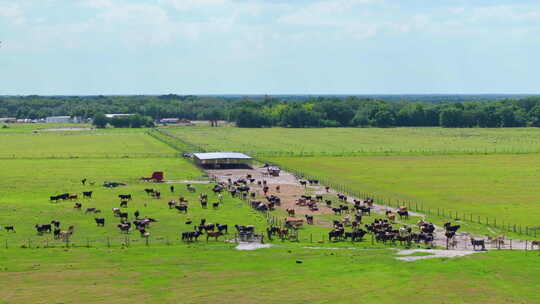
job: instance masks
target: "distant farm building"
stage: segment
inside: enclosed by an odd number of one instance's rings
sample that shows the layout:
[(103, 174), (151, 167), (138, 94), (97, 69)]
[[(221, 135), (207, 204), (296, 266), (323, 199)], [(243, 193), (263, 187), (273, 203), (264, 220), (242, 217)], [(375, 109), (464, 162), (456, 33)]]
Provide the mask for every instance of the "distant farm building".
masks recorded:
[(108, 118), (123, 117), (125, 117), (135, 115), (133, 114), (105, 114), (105, 117)]
[(158, 121), (161, 124), (178, 124), (180, 121), (180, 119), (178, 118), (163, 118)]
[(16, 123), (17, 119), (12, 117), (3, 117), (5, 118), (0, 118), (0, 123)]
[(242, 153), (230, 152), (214, 152), (212, 153), (194, 153), (193, 157), (196, 163), (200, 166), (206, 168), (214, 168), (218, 169), (223, 168), (233, 168), (250, 167), (252, 161), (251, 157)]
[(45, 122), (48, 123), (68, 123), (72, 122), (72, 120), (71, 116), (53, 116), (49, 117), (46, 117)]

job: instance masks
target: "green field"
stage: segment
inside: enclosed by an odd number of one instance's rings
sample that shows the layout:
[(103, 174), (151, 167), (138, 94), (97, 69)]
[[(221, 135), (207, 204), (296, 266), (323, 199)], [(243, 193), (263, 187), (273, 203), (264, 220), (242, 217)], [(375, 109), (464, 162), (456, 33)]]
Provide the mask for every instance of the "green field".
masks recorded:
[(176, 152), (166, 145), (153, 139), (145, 134), (140, 130), (98, 130), (94, 131), (65, 131), (59, 132), (41, 131), (37, 133), (22, 132), (22, 133), (0, 133), (0, 140), (1, 144), (0, 153), (0, 158), (27, 158), (76, 157), (110, 157), (133, 156), (141, 156), (161, 154), (172, 154)]
[(2, 296), (0, 303), (177, 303), (428, 303), (540, 303), (538, 291), (540, 260), (538, 254), (514, 252), (492, 252), (455, 259), (439, 259), (405, 262), (395, 260), (393, 250), (312, 250), (298, 247), (282, 246), (254, 251), (240, 251), (233, 249), (232, 245), (211, 243), (188, 246), (160, 246), (149, 249), (140, 248), (110, 249), (72, 249), (0, 250), (0, 292)]
[(386, 199), (382, 202), (391, 200), (393, 206), (398, 201), (409, 201), (436, 212), (437, 208), (446, 210), (457, 211), (460, 218), (466, 213), (465, 218), (470, 219), (471, 214), (476, 222), (479, 215), (484, 223), (487, 216), (493, 221), (497, 219), (500, 226), (503, 222), (527, 226), (540, 226), (540, 191), (536, 186), (540, 181), (540, 167), (536, 165), (540, 162), (540, 155), (534, 154), (518, 155), (400, 156), (332, 157), (307, 157), (275, 158), (273, 161), (318, 177), (338, 182), (348, 186), (355, 191), (368, 193)]
[(272, 156), (272, 154), (290, 154), (295, 155), (308, 154), (366, 154), (429, 154), (472, 153), (476, 154), (491, 153), (518, 153), (540, 152), (540, 128), (480, 129), (476, 128), (462, 129), (426, 128), (326, 128), (319, 129), (315, 128), (298, 129), (284, 128), (265, 128), (259, 129), (233, 128), (183, 127), (181, 128), (162, 128), (166, 132), (200, 146), (209, 151), (232, 151), (247, 152), (257, 155)]
[[(65, 138), (84, 138), (93, 144), (66, 153), (79, 153), (81, 158), (51, 159), (23, 151), (21, 159), (3, 159), (0, 174), (0, 226), (15, 225), (16, 233), (0, 231), (0, 303), (176, 303), (397, 303), (540, 303), (537, 287), (540, 283), (540, 260), (537, 252), (492, 252), (451, 259), (443, 258), (406, 262), (396, 260), (394, 245), (371, 244), (369, 235), (362, 243), (343, 242), (331, 243), (326, 240), (329, 227), (307, 226), (300, 230), (300, 242), (265, 240), (274, 247), (252, 251), (238, 251), (233, 243), (201, 239), (198, 243), (185, 243), (178, 239), (181, 232), (194, 229), (187, 221), (198, 222), (202, 217), (213, 223), (228, 224), (231, 238), (234, 224), (255, 225), (258, 232), (263, 232), (268, 223), (264, 216), (248, 207), (246, 203), (227, 195), (219, 209), (202, 209), (197, 202), (199, 192), (211, 193), (211, 184), (197, 184), (198, 193), (187, 193), (183, 180), (204, 180), (204, 174), (185, 159), (168, 157), (122, 158), (89, 157), (103, 147), (123, 151), (126, 145), (141, 152), (176, 151), (141, 131), (105, 130), (66, 135), (62, 132), (0, 135), (1, 140), (12, 135), (11, 146), (19, 139), (26, 145), (35, 146), (28, 136), (42, 136), (41, 148), (49, 153), (64, 154)], [(496, 179), (509, 187), (497, 189), (497, 193), (508, 192), (522, 203), (511, 206), (527, 221), (536, 218), (525, 211), (527, 194), (522, 191), (534, 183), (536, 155), (514, 156), (421, 156), (333, 158), (312, 157), (275, 159), (298, 169), (341, 180), (352, 186), (362, 185), (361, 190), (382, 192), (386, 195), (410, 193), (411, 188), (432, 187), (419, 194), (436, 196), (444, 190), (456, 191), (470, 186), (477, 190), (464, 193), (474, 198), (495, 195), (489, 187)], [(111, 209), (120, 205), (117, 194), (131, 193), (134, 197), (126, 210), (132, 215), (135, 210), (159, 220), (151, 225), (148, 245), (136, 230), (126, 236), (115, 227), (119, 220), (112, 215)], [(74, 224), (75, 232), (67, 249), (65, 243), (53, 240), (51, 235), (37, 235), (33, 225), (48, 223), (51, 219), (61, 220), (63, 229)], [(80, 193), (93, 190), (93, 199), (79, 199), (84, 208), (95, 207), (102, 210), (101, 215), (85, 214), (72, 208), (75, 201), (49, 202), (49, 196), (65, 192)], [(154, 171), (165, 171), (165, 179), (177, 181), (175, 193), (170, 193), (168, 184), (152, 184), (140, 182), (138, 177), (150, 175)], [(187, 216), (169, 209), (166, 202), (184, 195), (190, 202)], [(122, 181), (128, 185), (111, 190), (100, 186), (103, 181)], [(161, 190), (163, 199), (151, 199), (142, 190), (149, 187)], [(402, 174), (415, 175), (413, 169), (427, 175), (426, 180), (404, 179)], [(106, 227), (98, 228), (93, 220), (97, 216), (106, 218)], [(284, 211), (274, 211), (270, 215), (279, 219), (284, 216)], [(82, 178), (96, 183), (92, 186), (79, 183)], [(501, 199), (491, 205), (505, 209)], [(456, 205), (467, 204), (455, 194)], [(449, 189), (439, 186), (447, 182), (456, 186)], [(339, 217), (327, 215), (328, 222)], [(482, 200), (473, 205), (481, 209)], [(217, 198), (210, 194), (211, 203)]]

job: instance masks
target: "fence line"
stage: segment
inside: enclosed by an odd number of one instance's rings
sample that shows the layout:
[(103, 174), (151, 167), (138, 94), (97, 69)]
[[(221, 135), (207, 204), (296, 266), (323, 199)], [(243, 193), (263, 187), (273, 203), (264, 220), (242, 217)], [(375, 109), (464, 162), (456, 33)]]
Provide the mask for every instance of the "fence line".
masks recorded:
[[(393, 199), (385, 197), (372, 193), (360, 192), (345, 184), (337, 183), (330, 179), (324, 177), (308, 174), (299, 170), (279, 164), (281, 168), (292, 173), (296, 176), (300, 178), (314, 179), (318, 180), (323, 184), (329, 186), (337, 191), (363, 199), (372, 198), (379, 204), (385, 205), (390, 207), (407, 206), (409, 210), (427, 215), (435, 215), (435, 209), (425, 207), (424, 204), (416, 201)], [(442, 208), (437, 208), (437, 216), (457, 220), (467, 221), (473, 223), (481, 224), (501, 230), (505, 232), (512, 232), (521, 235), (525, 235), (536, 238), (540, 233), (540, 226), (534, 227), (520, 225), (508, 223), (499, 220), (499, 224), (497, 224), (497, 218), (491, 218), (464, 212), (455, 211)], [(309, 153), (301, 152), (297, 153), (289, 152), (273, 151), (275, 152), (244, 152), (250, 154), (254, 159), (262, 163), (270, 162), (263, 157), (282, 155), (290, 156), (294, 155), (299, 156), (318, 156), (317, 153)], [(169, 138), (169, 140), (178, 140), (183, 144), (194, 149), (194, 152), (207, 152), (202, 146), (194, 144), (162, 130), (156, 129), (158, 133)], [(482, 150), (468, 150), (464, 154), (493, 154), (486, 149)], [(516, 151), (504, 150), (499, 154), (515, 154)], [(354, 153), (350, 154), (343, 152), (339, 156), (354, 156)], [(361, 155), (367, 155), (362, 150)], [(329, 153), (324, 153), (328, 156), (333, 156)], [(531, 153), (540, 153), (540, 151), (530, 152)]]
[(19, 159), (109, 159), (132, 158), (176, 158), (182, 155), (178, 153), (116, 153), (106, 153), (84, 154), (67, 154), (47, 154), (25, 155), (18, 155), (14, 154), (8, 155), (0, 155), (0, 160)]
[(392, 199), (371, 193), (361, 192), (354, 189), (348, 185), (337, 183), (324, 177), (317, 176), (306, 173), (296, 169), (280, 165), (284, 170), (292, 173), (299, 178), (319, 180), (321, 184), (327, 185), (339, 192), (363, 199), (373, 198), (376, 203), (390, 207), (406, 206), (410, 210), (414, 212), (422, 213), (429, 216), (434, 215), (452, 220), (459, 220), (474, 223), (481, 224), (501, 230), (505, 232), (512, 232), (521, 235), (525, 235), (531, 237), (535, 237), (540, 236), (540, 226), (536, 227), (526, 226), (508, 223), (504, 221), (497, 221), (497, 218), (477, 215), (470, 213), (462, 212), (441, 208), (437, 208), (435, 214), (435, 209), (424, 206), (423, 203), (407, 200)]

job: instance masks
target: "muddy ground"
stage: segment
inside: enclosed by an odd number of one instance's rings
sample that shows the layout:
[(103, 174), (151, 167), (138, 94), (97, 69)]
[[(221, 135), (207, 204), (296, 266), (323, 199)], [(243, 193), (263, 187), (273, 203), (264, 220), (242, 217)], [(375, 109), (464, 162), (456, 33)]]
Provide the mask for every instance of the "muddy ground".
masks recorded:
[[(255, 167), (252, 169), (236, 169), (206, 170), (209, 176), (216, 181), (227, 182), (229, 178), (234, 181), (245, 177), (249, 174), (258, 181), (266, 180), (270, 190), (268, 194), (274, 194), (281, 198), (281, 204), (280, 209), (295, 209), (296, 213), (296, 217), (302, 217), (306, 214), (314, 216), (315, 225), (331, 227), (331, 222), (327, 219), (322, 218), (317, 215), (330, 215), (334, 212), (323, 203), (318, 203), (319, 211), (310, 211), (307, 206), (299, 206), (295, 203), (301, 195), (328, 194), (323, 185), (302, 187), (298, 179), (292, 174), (288, 172), (282, 171), (278, 177), (269, 176), (265, 173), (267, 169), (260, 167)], [(470, 242), (471, 234), (461, 231), (457, 233), (454, 241), (450, 248), (454, 250), (469, 251), (473, 249)], [(435, 245), (441, 247), (447, 247), (447, 241), (442, 227), (437, 227), (435, 234)], [(513, 240), (509, 243), (508, 239), (500, 249), (524, 249), (526, 245), (525, 241), (517, 240)], [(395, 208), (382, 205), (374, 204), (372, 211), (384, 215), (385, 211), (390, 209), (395, 211)], [(250, 185), (251, 189), (257, 193), (258, 198), (263, 197), (262, 187), (256, 182)], [(486, 239), (486, 249), (498, 249), (495, 244), (490, 244)], [(412, 216), (425, 217), (425, 215), (417, 212), (408, 212)], [(360, 199), (348, 196), (348, 202), (352, 204), (354, 199)], [(329, 194), (337, 194), (336, 190), (330, 189)], [(478, 239), (485, 239), (485, 236), (473, 236)], [(276, 189), (276, 185), (280, 187), (279, 193)], [(336, 202), (336, 198), (331, 199)]]

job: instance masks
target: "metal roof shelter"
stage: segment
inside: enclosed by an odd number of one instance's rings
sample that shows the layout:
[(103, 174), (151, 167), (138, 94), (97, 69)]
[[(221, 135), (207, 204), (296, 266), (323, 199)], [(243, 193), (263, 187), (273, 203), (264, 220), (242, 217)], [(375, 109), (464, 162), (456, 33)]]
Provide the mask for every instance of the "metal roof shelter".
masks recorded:
[(243, 167), (251, 165), (252, 158), (249, 156), (242, 153), (232, 152), (213, 152), (211, 153), (194, 153), (193, 156), (196, 161), (198, 165), (205, 167), (216, 168), (226, 168)]

